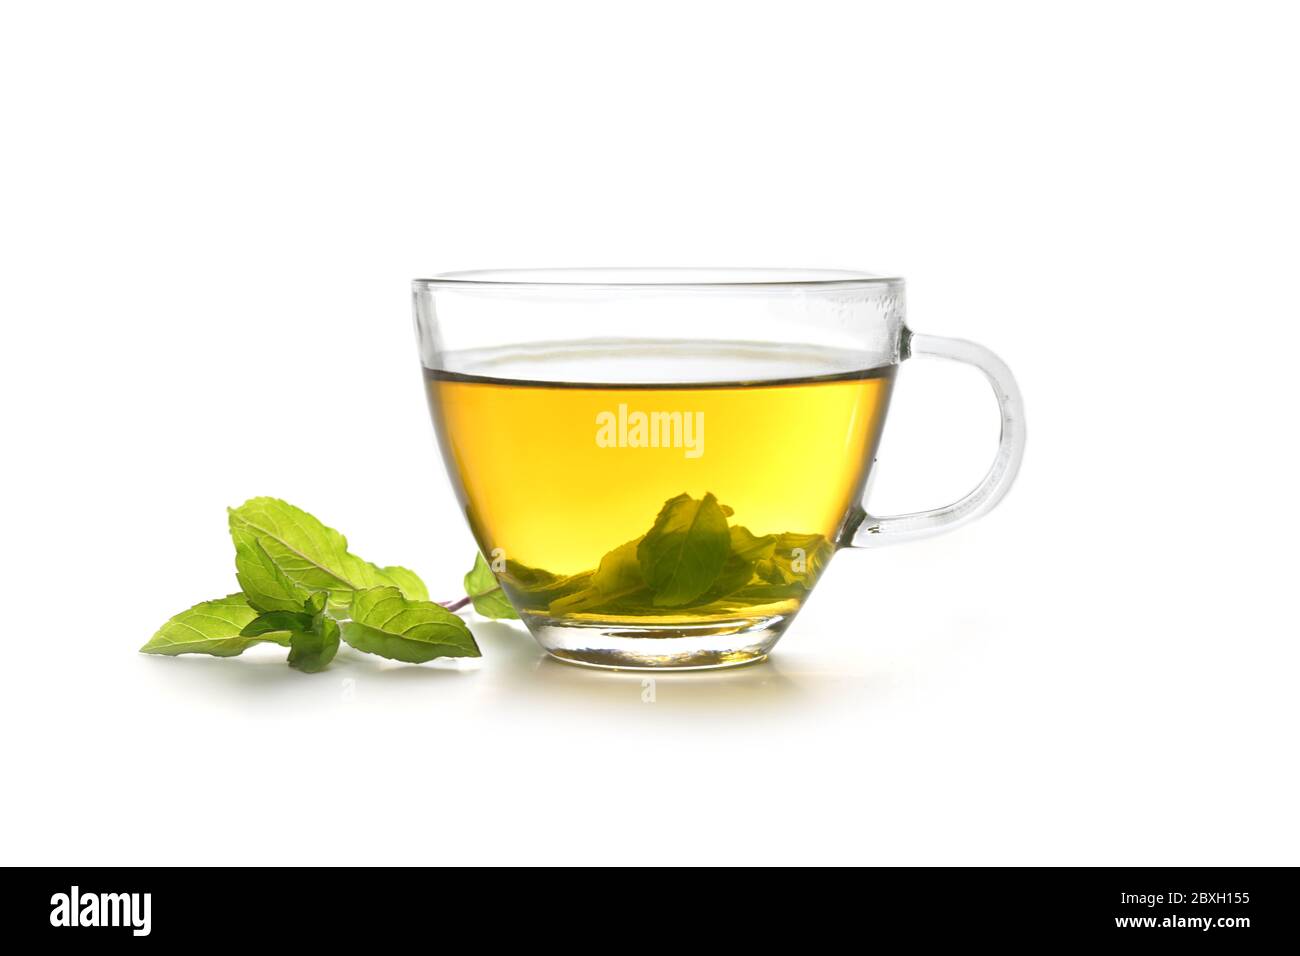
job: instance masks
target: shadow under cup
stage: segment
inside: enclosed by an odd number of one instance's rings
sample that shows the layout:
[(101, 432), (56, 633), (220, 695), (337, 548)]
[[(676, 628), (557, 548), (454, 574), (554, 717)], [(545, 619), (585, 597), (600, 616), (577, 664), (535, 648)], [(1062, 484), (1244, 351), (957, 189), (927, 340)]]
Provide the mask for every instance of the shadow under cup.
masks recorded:
[[(911, 536), (973, 515), (870, 518), (860, 504), (885, 419), (898, 365), (909, 353), (901, 280), (856, 273), (773, 270), (539, 270), (459, 273), (415, 281), (416, 322), (429, 402), (447, 471), (477, 543), (523, 622), (546, 651), (567, 662), (626, 668), (701, 668), (741, 664), (764, 658), (804, 604), (836, 549), (890, 535)], [(996, 480), (1005, 491), (1006, 468)]]

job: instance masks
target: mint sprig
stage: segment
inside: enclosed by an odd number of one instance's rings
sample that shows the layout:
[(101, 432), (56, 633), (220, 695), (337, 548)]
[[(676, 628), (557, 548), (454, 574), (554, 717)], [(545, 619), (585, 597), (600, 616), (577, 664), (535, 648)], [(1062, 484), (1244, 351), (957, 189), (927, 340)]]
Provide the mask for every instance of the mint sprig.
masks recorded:
[(472, 635), (459, 617), (436, 603), (406, 599), (396, 587), (379, 587), (357, 592), (353, 598), (349, 620), (342, 627), (342, 639), (353, 648), (400, 661), (420, 663), (439, 657), (478, 657), (480, 653)]
[(166, 622), (140, 650), (145, 653), (173, 656), (189, 653), (200, 653), (223, 657), (236, 656), (255, 644), (271, 641), (288, 646), (288, 636), (278, 632), (244, 636), (243, 629), (258, 617), (258, 611), (250, 605), (243, 594), (234, 594), (226, 597), (200, 603), (176, 615)]
[[(277, 603), (285, 599), (300, 605), (310, 593), (327, 591), (332, 607), (346, 608), (354, 591), (373, 587), (396, 586), (408, 596), (420, 600), (428, 600), (427, 589), (415, 574), (403, 568), (383, 569), (351, 553), (345, 537), (306, 512), (279, 499), (253, 498), (228, 512), (231, 533), (236, 545), (236, 563), (241, 585), (254, 604), (263, 597), (260, 587), (268, 582), (260, 573), (267, 562), (278, 572), (268, 595)], [(242, 561), (241, 541), (246, 543), (253, 538), (265, 554), (265, 560)]]
[(346, 538), (307, 512), (279, 499), (260, 497), (228, 510), (229, 527), (235, 550), (235, 570), (242, 592), (194, 606), (172, 617), (140, 650), (145, 653), (173, 656), (192, 652), (229, 658), (258, 643), (274, 643), (288, 648), (288, 665), (305, 672), (321, 671), (334, 657), (341, 641), (359, 650), (400, 661), (418, 663), (441, 657), (478, 657), (481, 653), (467, 625), (451, 611), (472, 602), (479, 615), (496, 618), (517, 616), (488, 565), (479, 554), (465, 581), (468, 597), (445, 605), (430, 601), (427, 587), (415, 572), (401, 566), (378, 566), (350, 552)]
[(301, 611), (272, 610), (261, 614), (246, 626), (240, 634), (244, 636), (258, 636), (274, 633), (288, 635), (290, 651), (288, 657), (288, 665), (306, 672), (316, 672), (328, 665), (337, 652), (340, 639), (340, 625), (326, 613), (327, 598), (325, 592), (317, 592), (307, 599)]

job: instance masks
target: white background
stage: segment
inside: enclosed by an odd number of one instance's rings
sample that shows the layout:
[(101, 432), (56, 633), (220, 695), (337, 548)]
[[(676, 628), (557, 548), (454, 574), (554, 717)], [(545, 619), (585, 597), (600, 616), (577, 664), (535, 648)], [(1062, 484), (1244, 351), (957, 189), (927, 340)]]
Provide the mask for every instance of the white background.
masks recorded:
[[(1264, 864), (1299, 863), (1296, 368), (1300, 331), (1296, 24), (1283, 4), (441, 3), (12, 3), (0, 15), (0, 226), (5, 604), (0, 853), (8, 864), (407, 862)], [(1030, 443), (1018, 485), (995, 513), (950, 535), (896, 548), (841, 554), (770, 663), (729, 673), (662, 676), (645, 704), (639, 675), (594, 673), (548, 661), (517, 627), (475, 623), (485, 654), (476, 671), (383, 664), (346, 652), (322, 675), (292, 673), (272, 651), (232, 660), (147, 658), (134, 652), (171, 613), (235, 589), (223, 508), (260, 493), (286, 497), (344, 531), (364, 557), (411, 566), (451, 598), (474, 552), (438, 460), (422, 394), (408, 308), (411, 277), (462, 267), (631, 264), (828, 266), (905, 274), (913, 329), (978, 339), (1015, 369), (1027, 402)], [(969, 369), (917, 360), (902, 370), (871, 505), (880, 514), (937, 506), (967, 491), (990, 461), (997, 428), (991, 392)]]

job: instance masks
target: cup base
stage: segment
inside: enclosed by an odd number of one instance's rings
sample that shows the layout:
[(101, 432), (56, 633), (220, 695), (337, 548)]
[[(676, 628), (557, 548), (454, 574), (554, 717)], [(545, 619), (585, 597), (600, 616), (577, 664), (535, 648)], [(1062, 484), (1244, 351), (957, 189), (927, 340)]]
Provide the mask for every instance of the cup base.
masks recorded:
[(706, 625), (669, 627), (560, 621), (547, 618), (526, 619), (525, 623), (536, 640), (551, 656), (564, 662), (599, 668), (637, 670), (702, 670), (737, 666), (764, 661), (789, 623), (788, 615), (731, 622), (712, 622)]

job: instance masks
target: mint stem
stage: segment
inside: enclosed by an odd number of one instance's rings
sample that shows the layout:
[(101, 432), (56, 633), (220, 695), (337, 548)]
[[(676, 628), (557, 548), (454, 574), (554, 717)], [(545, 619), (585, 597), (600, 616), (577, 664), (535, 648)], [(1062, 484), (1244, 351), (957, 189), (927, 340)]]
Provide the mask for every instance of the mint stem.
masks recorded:
[(471, 602), (470, 596), (466, 596), (456, 601), (437, 602), (442, 606), (449, 611), (455, 612)]

